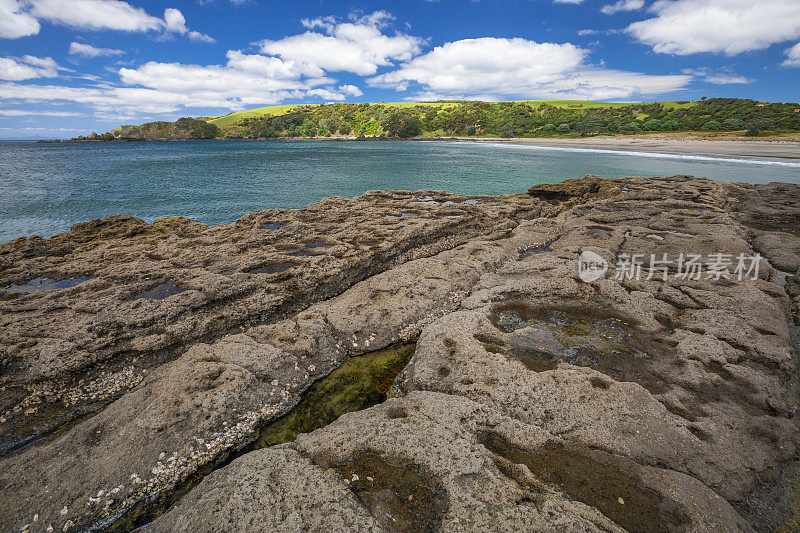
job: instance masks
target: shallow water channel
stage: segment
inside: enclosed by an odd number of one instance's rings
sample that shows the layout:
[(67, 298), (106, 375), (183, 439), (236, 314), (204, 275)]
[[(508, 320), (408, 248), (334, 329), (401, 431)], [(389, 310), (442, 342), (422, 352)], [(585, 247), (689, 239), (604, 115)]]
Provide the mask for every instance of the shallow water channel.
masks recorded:
[(343, 414), (369, 408), (386, 400), (396, 378), (414, 354), (416, 343), (406, 343), (392, 346), (379, 350), (349, 357), (336, 369), (313, 383), (302, 395), (298, 403), (283, 415), (264, 424), (256, 433), (250, 443), (229, 452), (214, 462), (206, 465), (171, 489), (162, 491), (148, 498), (142, 500), (122, 514), (110, 517), (107, 521), (90, 526), (86, 531), (129, 531), (146, 525), (165, 513), (209, 474), (248, 452), (275, 445), (293, 441), (302, 433), (306, 433), (330, 424)]

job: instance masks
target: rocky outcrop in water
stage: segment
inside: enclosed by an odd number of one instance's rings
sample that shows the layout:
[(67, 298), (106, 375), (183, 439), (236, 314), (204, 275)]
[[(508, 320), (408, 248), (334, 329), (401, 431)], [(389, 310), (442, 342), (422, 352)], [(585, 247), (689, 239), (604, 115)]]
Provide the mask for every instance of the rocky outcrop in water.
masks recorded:
[[(75, 225), (70, 233), (48, 239), (24, 238), (0, 247), (2, 352), (0, 520), (4, 530), (124, 530), (143, 525), (156, 531), (279, 530), (462, 531), (559, 529), (653, 531), (774, 529), (793, 520), (798, 451), (795, 372), (800, 291), (789, 272), (798, 269), (799, 186), (727, 184), (685, 177), (608, 180), (590, 177), (501, 197), (464, 197), (438, 192), (372, 192), (356, 199), (330, 198), (302, 210), (253, 212), (231, 225), (208, 228), (183, 218), (161, 219), (151, 225), (127, 216)], [(615, 276), (621, 257), (701, 254), (708, 269), (710, 254), (751, 255), (764, 254), (757, 279), (678, 278)], [(589, 250), (611, 263), (611, 273), (588, 282), (577, 276), (577, 257)]]

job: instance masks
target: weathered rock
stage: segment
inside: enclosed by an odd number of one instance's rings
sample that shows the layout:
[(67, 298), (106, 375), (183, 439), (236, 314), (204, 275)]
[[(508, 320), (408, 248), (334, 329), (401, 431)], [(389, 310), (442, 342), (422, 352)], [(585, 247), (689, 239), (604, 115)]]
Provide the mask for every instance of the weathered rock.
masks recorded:
[[(0, 386), (7, 387), (1, 407), (0, 442), (13, 443), (47, 432), (135, 386), (146, 371), (178, 356), (195, 342), (212, 340), (254, 325), (274, 322), (311, 304), (335, 296), (357, 282), (415, 258), (430, 256), (479, 236), (512, 229), (518, 221), (556, 211), (525, 196), (474, 199), (423, 190), (419, 193), (374, 192), (357, 199), (330, 198), (302, 210), (253, 212), (230, 225), (209, 228), (180, 217), (156, 220), (152, 226), (132, 217), (118, 216), (75, 225), (72, 232), (45, 240), (38, 238), (21, 239), (0, 247), (0, 286), (24, 292), (40, 286), (28, 280), (61, 280), (68, 288), (27, 293), (0, 291)], [(399, 219), (403, 212), (417, 215)]]
[[(222, 338), (212, 344), (197, 343), (176, 360), (153, 369), (137, 386), (97, 415), (47, 443), (29, 448), (4, 460), (5, 473), (0, 473), (0, 482), (14, 498), (15, 505), (0, 512), (4, 522), (17, 512), (20, 520), (32, 506), (43, 519), (86, 525), (126, 508), (144, 496), (161, 491), (195, 473), (200, 466), (214, 461), (253, 438), (259, 424), (291, 407), (298, 396), (315, 378), (326, 374), (349, 354), (373, 350), (416, 337), (423, 326), (456, 307), (483, 273), (516, 255), (519, 242), (489, 234), (486, 239), (475, 239), (455, 249), (442, 251), (433, 257), (411, 261), (358, 283), (337, 297), (309, 307), (292, 317)], [(27, 490), (28, 478), (39, 474), (46, 477), (45, 484), (59, 486), (45, 497)], [(63, 501), (81, 502), (80, 506), (59, 519)], [(511, 217), (495, 221), (503, 229), (498, 235), (506, 235), (505, 223), (516, 224)], [(81, 450), (64, 457), (63, 449)], [(122, 487), (110, 498), (109, 488)], [(532, 210), (537, 205), (522, 197)], [(62, 479), (71, 479), (69, 484), (58, 483)], [(102, 490), (106, 499), (95, 496)]]
[[(796, 471), (799, 445), (794, 388), (798, 328), (791, 321), (800, 306), (795, 278), (782, 276), (764, 263), (746, 279), (676, 278), (673, 263), (665, 281), (656, 264), (663, 255), (698, 254), (707, 270), (715, 253), (734, 258), (759, 252), (778, 268), (791, 258), (791, 234), (752, 226), (758, 213), (733, 209), (744, 195), (795, 194), (784, 187), (754, 187), (681, 177), (586, 180), (545, 187), (546, 204), (530, 195), (481, 198), (477, 206), (445, 193), (370, 193), (357, 200), (330, 199), (301, 211), (252, 213), (231, 226), (203, 229), (182, 218), (145, 225), (126, 218), (97, 223), (98, 231), (125, 237), (26, 239), (5, 246), (0, 257), (13, 283), (57, 272), (96, 277), (72, 288), (27, 296), (4, 296), (7, 385), (0, 397), (16, 433), (57, 418), (46, 410), (68, 396), (100, 410), (94, 416), (0, 458), (0, 522), (9, 530), (129, 524), (127, 511), (246, 451), (262, 424), (292, 408), (303, 391), (351, 356), (416, 339), (416, 353), (395, 383), (397, 398), (342, 418), (291, 443), (245, 453), (203, 480), (149, 527), (161, 531), (250, 529), (394, 531), (453, 530), (699, 531), (773, 529), (790, 519), (788, 473)], [(149, 284), (134, 280), (124, 303), (113, 301), (126, 288), (109, 285), (114, 272), (132, 276), (127, 249), (166, 258), (168, 276)], [(66, 335), (86, 315), (85, 324), (97, 324), (104, 312), (92, 298), (105, 302), (116, 317), (129, 312), (128, 326), (104, 333), (127, 348), (118, 351), (111, 343), (89, 356), (95, 329), (85, 327), (86, 338)], [(102, 361), (119, 365), (108, 386), (91, 385), (114, 400), (105, 407), (61, 386), (66, 375), (93, 376)], [(243, 274), (290, 259), (281, 250), (313, 251), (318, 241), (334, 244), (308, 263), (296, 274)], [(577, 256), (589, 249), (612, 263), (607, 276), (587, 283), (577, 276)], [(644, 276), (621, 276), (625, 254), (644, 258)], [(33, 326), (22, 336), (25, 317), (51, 333), (39, 339)], [(791, 220), (792, 205), (770, 213), (770, 220)], [(175, 329), (174, 343), (163, 347), (156, 338)], [(133, 299), (147, 292), (164, 300)], [(376, 232), (384, 242), (369, 244)]]
[(529, 189), (528, 194), (536, 198), (550, 202), (578, 202), (587, 200), (592, 198), (609, 197), (619, 192), (619, 188), (614, 183), (599, 176), (594, 176), (590, 175), (582, 179), (573, 179), (564, 181), (556, 184), (539, 184)]
[(176, 512), (155, 524), (152, 530), (170, 532), (218, 532), (221, 525), (232, 531), (380, 531), (376, 521), (365, 509), (348, 487), (340, 483), (336, 472), (323, 470), (294, 450), (278, 447), (253, 452), (236, 461), (236, 468), (226, 468), (212, 474), (204, 483), (204, 489), (192, 491), (177, 507), (186, 514)]
[[(309, 499), (297, 490), (307, 482), (301, 478), (272, 485), (245, 498), (231, 500), (230, 495), (251, 470), (269, 468), (273, 455), (296, 450), (317, 467), (310, 479), (336, 474), (338, 482), (322, 490), (326, 492), (347, 486), (383, 531), (541, 531), (561, 529), (584, 531), (620, 531), (619, 525), (633, 531), (705, 530), (740, 530), (748, 528), (727, 502), (690, 477), (666, 470), (642, 466), (620, 456), (579, 446), (459, 396), (416, 391), (404, 399), (392, 399), (378, 407), (344, 416), (328, 427), (300, 437), (293, 445), (285, 445), (253, 457), (245, 456), (224, 469), (225, 480), (207, 479), (193, 491), (191, 498), (154, 523), (152, 531), (203, 529), (209, 514), (202, 509), (213, 509), (239, 523), (251, 516), (258, 498), (267, 498), (304, 513)], [(299, 524), (302, 530), (320, 521), (329, 510), (319, 508)], [(360, 515), (345, 525), (347, 530), (367, 530)], [(348, 501), (336, 506), (336, 516), (350, 511)]]
[(789, 273), (793, 273), (800, 269), (800, 235), (783, 232), (753, 232), (757, 235), (752, 241), (752, 246), (763, 255), (770, 258), (771, 262), (775, 268)]
[(800, 228), (800, 191), (796, 185), (792, 184), (775, 182), (756, 185), (742, 184), (732, 184), (728, 186), (729, 196), (725, 208), (733, 212), (745, 225), (760, 230), (797, 232)]

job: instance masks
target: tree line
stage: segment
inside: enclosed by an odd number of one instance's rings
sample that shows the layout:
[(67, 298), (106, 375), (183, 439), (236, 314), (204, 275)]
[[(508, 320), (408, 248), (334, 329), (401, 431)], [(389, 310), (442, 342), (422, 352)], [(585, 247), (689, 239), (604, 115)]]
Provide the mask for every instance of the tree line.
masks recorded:
[(674, 104), (648, 103), (609, 107), (568, 107), (520, 102), (489, 103), (485, 102), (443, 102), (438, 105), (418, 105), (400, 108), (386, 104), (335, 104), (300, 106), (285, 115), (246, 118), (235, 126), (235, 133), (245, 137), (264, 138), (350, 136), (379, 136), (409, 138), (423, 135), (434, 136), (486, 136), (509, 137), (575, 135), (581, 136), (656, 131), (745, 131), (754, 135), (762, 131), (783, 132), (800, 132), (800, 105), (792, 103), (761, 103), (753, 100), (713, 98), (694, 103), (678, 102)]
[(586, 136), (665, 131), (744, 131), (751, 136), (764, 132), (800, 132), (800, 105), (796, 103), (765, 103), (747, 99), (713, 98), (695, 102), (645, 103), (621, 105), (557, 105), (524, 101), (495, 103), (466, 101), (439, 102), (402, 106), (381, 103), (304, 105), (295, 107), (288, 114), (248, 117), (222, 128), (198, 118), (182, 118), (175, 122), (160, 121), (134, 126), (123, 126), (106, 134), (81, 138), (88, 140), (130, 140), (235, 138), (364, 137), (410, 138), (422, 136), (511, 137)]

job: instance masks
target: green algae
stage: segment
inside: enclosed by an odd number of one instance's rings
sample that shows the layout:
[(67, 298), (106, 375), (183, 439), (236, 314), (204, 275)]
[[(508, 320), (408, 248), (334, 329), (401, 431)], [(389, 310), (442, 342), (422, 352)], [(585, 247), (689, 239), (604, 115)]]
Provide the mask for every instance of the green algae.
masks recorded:
[[(655, 395), (664, 392), (669, 388), (653, 367), (653, 356), (664, 354), (667, 348), (636, 329), (633, 320), (599, 309), (561, 307), (546, 307), (536, 308), (521, 302), (512, 302), (495, 307), (490, 317), (491, 322), (501, 331), (509, 333), (531, 326), (550, 330), (562, 348), (556, 352), (544, 352), (533, 345), (518, 344), (500, 351), (516, 358), (532, 370), (539, 372), (554, 369), (563, 361), (576, 366), (589, 367), (604, 373), (619, 381), (636, 382)], [(491, 347), (491, 351), (499, 350), (496, 342)]]
[(508, 441), (504, 436), (494, 432), (488, 432), (480, 436), (481, 443), (493, 453), (515, 464), (524, 464), (536, 477), (549, 484), (557, 485), (571, 498), (596, 508), (605, 516), (629, 531), (658, 533), (683, 530), (688, 519), (684, 511), (673, 501), (666, 501), (662, 495), (645, 485), (640, 477), (636, 475), (636, 465), (630, 461), (599, 450), (593, 450), (577, 444), (549, 443), (539, 450), (529, 451)]
[(585, 328), (578, 324), (571, 324), (563, 326), (562, 330), (564, 334), (571, 337), (576, 336), (587, 336), (590, 332)]
[(310, 387), (303, 396), (297, 406), (284, 416), (270, 423), (261, 430), (251, 449), (267, 447), (295, 440), (299, 434), (306, 433), (329, 424), (345, 413), (361, 410), (380, 403), (386, 399), (395, 378), (409, 361), (415, 350), (415, 343), (392, 346), (384, 349), (348, 358), (342, 365)]
[(791, 501), (788, 506), (785, 517), (781, 524), (774, 529), (778, 533), (795, 533), (800, 532), (800, 479), (795, 479), (793, 483)]
[(413, 355), (416, 347), (415, 343), (395, 345), (379, 350), (349, 357), (337, 368), (311, 385), (302, 396), (299, 402), (288, 413), (267, 423), (259, 429), (253, 441), (202, 466), (194, 473), (170, 489), (145, 496), (130, 508), (119, 514), (85, 528), (86, 531), (123, 532), (143, 527), (165, 513), (208, 475), (248, 452), (275, 445), (293, 441), (302, 433), (306, 433), (327, 425), (346, 413), (368, 408), (386, 400), (394, 381)]
[(372, 452), (362, 452), (350, 457), (345, 461), (332, 466), (348, 485), (359, 500), (371, 513), (385, 531), (396, 533), (405, 532), (432, 532), (439, 531), (443, 517), (447, 511), (448, 503), (446, 491), (442, 483), (417, 464), (396, 460), (388, 460)]

